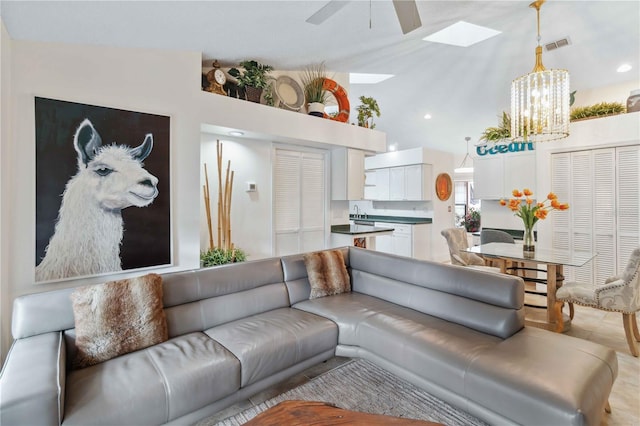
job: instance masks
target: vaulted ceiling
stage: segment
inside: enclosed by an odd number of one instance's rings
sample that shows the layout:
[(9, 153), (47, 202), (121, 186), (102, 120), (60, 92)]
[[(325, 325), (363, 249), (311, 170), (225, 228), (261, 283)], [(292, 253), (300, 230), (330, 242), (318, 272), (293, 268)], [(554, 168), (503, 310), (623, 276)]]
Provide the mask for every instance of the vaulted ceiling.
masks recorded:
[[(460, 153), (465, 151), (465, 135), (475, 142), (486, 127), (496, 125), (501, 111), (508, 110), (511, 80), (532, 70), (536, 40), (536, 16), (528, 1), (416, 1), (423, 26), (403, 36), (391, 0), (351, 1), (318, 26), (304, 21), (326, 4), (328, 0), (306, 1), (40, 1), (11, 1), (1, 0), (0, 14), (12, 39), (133, 47), (193, 50), (202, 52), (205, 64), (215, 58), (229, 66), (246, 59), (255, 59), (281, 70), (299, 70), (312, 63), (323, 61), (331, 71), (394, 74), (393, 78), (375, 85), (351, 85), (349, 94), (354, 106), (358, 104), (357, 97), (363, 94), (377, 99), (382, 112), (376, 128), (387, 133), (389, 141), (402, 149), (419, 146)], [(632, 81), (640, 81), (640, 1), (569, 1), (549, 0), (541, 9), (542, 44), (569, 36), (571, 45), (542, 54), (546, 68), (567, 68), (571, 76), (571, 89), (580, 91)], [(466, 48), (422, 41), (424, 37), (460, 20), (502, 31), (500, 35)], [(616, 69), (621, 63), (629, 63), (633, 68), (629, 73), (617, 73)], [(432, 115), (431, 121), (422, 118), (428, 113)]]

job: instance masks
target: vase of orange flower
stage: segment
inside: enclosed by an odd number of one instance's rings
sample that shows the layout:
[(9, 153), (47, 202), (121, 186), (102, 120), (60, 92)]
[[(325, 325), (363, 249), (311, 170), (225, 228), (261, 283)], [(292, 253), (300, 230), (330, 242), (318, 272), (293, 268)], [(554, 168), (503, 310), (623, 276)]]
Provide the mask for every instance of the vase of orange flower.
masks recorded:
[(560, 203), (557, 198), (556, 194), (550, 192), (545, 200), (541, 202), (534, 202), (533, 194), (531, 190), (525, 188), (521, 193), (517, 188), (512, 191), (513, 198), (508, 201), (501, 199), (500, 204), (507, 207), (513, 211), (516, 216), (521, 218), (524, 225), (523, 248), (524, 252), (535, 252), (535, 243), (533, 235), (533, 227), (539, 219), (545, 220), (549, 212), (555, 210), (567, 210), (570, 204), (564, 203)]

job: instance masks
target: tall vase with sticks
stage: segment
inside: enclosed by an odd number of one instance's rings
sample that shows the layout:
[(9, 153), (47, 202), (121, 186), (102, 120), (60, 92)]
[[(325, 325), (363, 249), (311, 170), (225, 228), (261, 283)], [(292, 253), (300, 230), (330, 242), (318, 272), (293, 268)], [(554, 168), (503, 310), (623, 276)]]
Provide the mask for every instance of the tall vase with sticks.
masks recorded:
[(223, 179), (222, 167), (223, 163), (223, 146), (218, 139), (216, 146), (217, 158), (218, 191), (217, 232), (217, 243), (214, 247), (214, 241), (210, 203), (210, 193), (207, 164), (204, 165), (205, 177), (205, 184), (203, 188), (204, 194), (205, 209), (209, 235), (209, 249), (220, 248), (229, 251), (234, 251), (234, 245), (231, 239), (231, 198), (233, 186), (234, 174), (230, 167), (230, 159), (227, 163), (226, 171)]

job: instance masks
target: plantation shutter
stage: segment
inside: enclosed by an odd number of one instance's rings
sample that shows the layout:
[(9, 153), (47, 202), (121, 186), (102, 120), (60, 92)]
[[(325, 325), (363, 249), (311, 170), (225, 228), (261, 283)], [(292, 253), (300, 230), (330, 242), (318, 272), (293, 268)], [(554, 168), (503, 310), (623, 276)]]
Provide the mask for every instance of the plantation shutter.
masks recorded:
[(617, 273), (622, 273), (634, 248), (640, 246), (640, 146), (632, 146), (628, 147), (620, 147), (616, 149), (617, 159), (617, 170), (618, 172), (616, 181), (618, 206), (617, 213), (617, 246), (618, 258)]
[(275, 255), (280, 256), (309, 251), (319, 250), (325, 248), (325, 213), (326, 209), (325, 164), (324, 155), (319, 153), (293, 151), (283, 149), (276, 149), (274, 168), (274, 233)]

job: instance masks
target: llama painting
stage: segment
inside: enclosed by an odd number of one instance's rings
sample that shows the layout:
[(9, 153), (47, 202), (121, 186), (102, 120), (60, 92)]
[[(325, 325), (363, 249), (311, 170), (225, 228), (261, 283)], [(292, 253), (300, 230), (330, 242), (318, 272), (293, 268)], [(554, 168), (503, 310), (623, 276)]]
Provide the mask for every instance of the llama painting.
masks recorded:
[[(115, 122), (101, 115), (115, 111), (104, 107), (91, 107), (99, 109), (81, 119), (75, 114), (58, 113), (53, 116), (57, 125), (73, 118), (76, 122), (74, 132), (64, 131), (69, 137), (67, 144), (73, 148), (74, 172), (64, 185), (56, 217), (53, 224), (53, 231), (40, 258), (36, 260), (35, 281), (47, 281), (117, 272), (122, 270), (169, 263), (169, 228), (154, 230), (161, 235), (154, 235), (145, 222), (153, 216), (141, 216), (137, 220), (124, 217), (127, 211), (152, 209), (156, 201), (163, 198), (163, 191), (159, 189), (162, 180), (147, 169), (144, 161), (155, 154), (155, 137), (153, 127), (133, 141), (127, 132), (132, 128), (140, 127), (137, 119), (132, 127), (117, 120), (115, 127), (125, 131), (121, 135), (112, 129), (108, 140), (103, 137), (102, 125)], [(164, 257), (134, 261), (124, 258), (121, 249), (128, 245), (138, 246), (143, 253), (129, 252), (133, 258), (144, 258), (149, 246), (154, 246), (158, 241), (166, 240)], [(130, 232), (137, 234), (137, 241), (127, 245), (125, 237)], [(47, 181), (46, 177), (38, 176), (37, 181)], [(46, 194), (36, 194), (38, 202)], [(61, 127), (66, 128), (73, 123), (66, 123)], [(47, 125), (40, 124), (40, 129), (46, 129)], [(36, 107), (38, 111), (38, 101), (42, 98), (36, 98)], [(42, 203), (50, 208), (52, 203)], [(37, 154), (37, 163), (42, 159)], [(43, 114), (50, 119), (51, 115)]]

